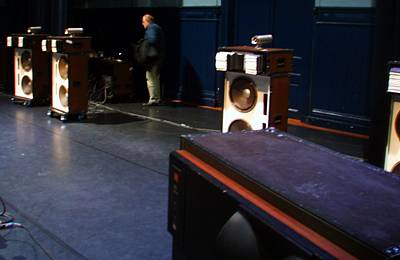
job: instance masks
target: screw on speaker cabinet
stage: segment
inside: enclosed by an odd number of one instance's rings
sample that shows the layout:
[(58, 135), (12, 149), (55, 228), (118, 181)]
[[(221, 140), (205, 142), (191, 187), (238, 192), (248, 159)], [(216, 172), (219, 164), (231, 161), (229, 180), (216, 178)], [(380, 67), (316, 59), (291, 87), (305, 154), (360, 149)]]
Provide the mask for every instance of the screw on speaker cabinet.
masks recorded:
[(35, 105), (44, 105), (49, 102), (51, 93), (50, 84), (50, 68), (49, 63), (50, 55), (41, 51), (41, 42), (49, 35), (41, 34), (35, 34), (39, 31), (37, 29), (33, 30), (28, 30), (29, 34), (16, 34), (7, 37), (7, 46), (13, 48), (14, 53), (14, 57), (13, 61), (14, 65), (14, 93), (13, 102), (28, 106)]

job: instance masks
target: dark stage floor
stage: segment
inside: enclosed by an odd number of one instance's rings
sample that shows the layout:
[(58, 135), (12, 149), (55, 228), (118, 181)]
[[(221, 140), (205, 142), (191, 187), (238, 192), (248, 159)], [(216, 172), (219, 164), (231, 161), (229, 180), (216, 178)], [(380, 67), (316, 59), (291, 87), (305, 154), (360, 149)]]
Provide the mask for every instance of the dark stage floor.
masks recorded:
[[(171, 238), (167, 230), (168, 157), (170, 152), (179, 148), (179, 135), (219, 130), (222, 112), (175, 104), (153, 107), (143, 107), (139, 104), (106, 104), (106, 106), (91, 106), (89, 117), (86, 121), (63, 123), (57, 119), (46, 117), (47, 107), (39, 107), (27, 108), (10, 102), (9, 97), (0, 95), (0, 196), (5, 199), (10, 213), (15, 216), (17, 221), (27, 226), (36, 239), (57, 259), (171, 259)], [(45, 255), (24, 229), (0, 231), (0, 259), (46, 259)], [(289, 132), (305, 139), (319, 143), (337, 151), (361, 158), (367, 141), (293, 126), (289, 126)]]

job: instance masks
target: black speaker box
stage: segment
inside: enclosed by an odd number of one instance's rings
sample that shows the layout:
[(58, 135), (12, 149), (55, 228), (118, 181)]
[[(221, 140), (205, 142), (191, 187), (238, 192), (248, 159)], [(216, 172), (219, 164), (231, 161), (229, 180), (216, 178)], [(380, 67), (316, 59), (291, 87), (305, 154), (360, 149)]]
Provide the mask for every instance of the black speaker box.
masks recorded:
[[(283, 259), (297, 256), (293, 259), (309, 259), (313, 256), (319, 256), (325, 258), (333, 258), (331, 256), (290, 230), (266, 214), (264, 214), (231, 192), (207, 177), (206, 173), (178, 153), (172, 153), (170, 157), (170, 179), (168, 227), (173, 237), (173, 259), (234, 259), (238, 260), (243, 259)], [(239, 215), (242, 221), (235, 219)], [(247, 230), (242, 226), (247, 225)]]
[(173, 237), (173, 259), (331, 259), (376, 259), (400, 257), (400, 205), (397, 201), (400, 196), (400, 178), (370, 165), (337, 153), (274, 129), (267, 129), (259, 131), (240, 132), (225, 134), (218, 133), (184, 136), (181, 140), (181, 149), (171, 154), (170, 163), (168, 228)]

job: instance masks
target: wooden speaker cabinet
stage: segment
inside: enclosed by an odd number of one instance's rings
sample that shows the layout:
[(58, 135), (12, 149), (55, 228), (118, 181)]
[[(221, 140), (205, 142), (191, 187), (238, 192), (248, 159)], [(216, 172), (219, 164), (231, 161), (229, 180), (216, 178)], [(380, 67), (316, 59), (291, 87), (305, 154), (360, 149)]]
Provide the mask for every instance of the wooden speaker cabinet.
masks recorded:
[(283, 131), (287, 131), (288, 105), (288, 94), (289, 80), (286, 75), (275, 75), (271, 76), (261, 75), (252, 75), (234, 72), (226, 72), (224, 88), (224, 100), (223, 119), (222, 132), (226, 132), (246, 130), (255, 130), (264, 129), (270, 127), (275, 127)]
[(59, 116), (62, 121), (68, 120), (71, 117), (77, 117), (80, 119), (85, 117), (88, 109), (88, 53), (91, 49), (91, 38), (80, 36), (52, 36), (42, 42), (42, 50), (48, 52), (52, 52), (52, 59), (51, 63), (52, 69), (52, 101), (48, 113), (49, 116)]
[(90, 72), (94, 77), (96, 82), (104, 81), (105, 76), (109, 78), (108, 86), (106, 86), (106, 91), (100, 88), (100, 92), (105, 92), (107, 96), (104, 100), (118, 101), (123, 100), (128, 100), (134, 97), (135, 92), (134, 85), (132, 68), (132, 64), (130, 62), (112, 58), (104, 58), (94, 57), (89, 59), (89, 68)]
[(394, 63), (390, 70), (389, 76), (388, 91), (391, 96), (391, 104), (390, 117), (388, 131), (388, 136), (386, 148), (385, 163), (384, 167), (386, 171), (388, 171), (400, 175), (400, 63)]
[(256, 131), (235, 132), (227, 134), (215, 133), (203, 135), (190, 135), (181, 137), (180, 149), (170, 154), (168, 221), (168, 229), (173, 238), (173, 259), (387, 259), (400, 257), (400, 223), (398, 219), (400, 212), (398, 200), (400, 196), (400, 178), (381, 169), (274, 129)]
[(168, 229), (173, 237), (173, 260), (179, 260), (190, 259), (194, 260), (207, 259), (223, 260), (234, 259), (242, 260), (249, 259), (255, 260), (272, 259), (283, 259), (290, 256), (297, 256), (292, 259), (309, 259), (313, 254), (321, 256), (330, 256), (303, 239), (295, 240), (296, 234), (287, 231), (285, 225), (279, 225), (274, 219), (267, 215), (260, 216), (260, 212), (254, 211), (249, 204), (245, 203), (222, 184), (216, 183), (214, 179), (195, 164), (185, 151), (178, 151), (171, 154), (170, 159), (169, 199), (168, 220)]
[(292, 69), (292, 51), (285, 49), (264, 49), (247, 46), (234, 46), (232, 47), (220, 47), (216, 57), (216, 64), (217, 70), (226, 71), (224, 89), (224, 103), (222, 132), (226, 132), (246, 130), (258, 130), (270, 127), (274, 127), (283, 131), (287, 130), (288, 109), (289, 73)]
[(132, 76), (132, 72), (130, 70), (132, 66), (129, 62), (121, 61), (123, 62), (115, 61), (111, 63), (112, 67), (113, 84), (112, 91), (112, 99), (117, 100), (123, 100), (123, 99), (127, 100), (131, 99), (134, 95), (134, 85)]
[(50, 55), (41, 51), (41, 41), (48, 36), (43, 34), (17, 34), (7, 37), (7, 46), (14, 48), (14, 56), (13, 60), (14, 68), (14, 97), (12, 101), (21, 102), (25, 105), (43, 104), (44, 105), (49, 103), (51, 94), (50, 83), (50, 67), (49, 65)]
[(385, 161), (385, 170), (400, 175), (400, 95), (393, 95), (391, 103), (391, 109), (389, 129)]

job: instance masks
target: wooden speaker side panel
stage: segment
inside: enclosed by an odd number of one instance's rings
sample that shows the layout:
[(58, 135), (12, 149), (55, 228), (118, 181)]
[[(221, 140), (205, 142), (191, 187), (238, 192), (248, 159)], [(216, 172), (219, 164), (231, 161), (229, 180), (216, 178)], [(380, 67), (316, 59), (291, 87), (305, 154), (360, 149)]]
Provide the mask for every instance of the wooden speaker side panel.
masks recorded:
[[(400, 100), (393, 97), (392, 102), (392, 106), (388, 137), (387, 148), (385, 163), (385, 171), (395, 172), (396, 174), (400, 174), (399, 168), (400, 160), (400, 138), (399, 134), (396, 129), (399, 127), (396, 125), (400, 123)], [(393, 171), (396, 166), (397, 171)]]
[(48, 52), (44, 52), (38, 49), (34, 49), (32, 55), (33, 76), (34, 80), (33, 86), (33, 95), (34, 99), (44, 99), (49, 100), (51, 96), (51, 81), (52, 81), (50, 72), (51, 68), (51, 60), (50, 56)]
[(273, 76), (271, 79), (270, 109), (269, 120), (269, 127), (274, 127), (282, 131), (287, 131), (288, 111), (288, 97), (289, 79), (287, 75), (283, 75), (281, 76)]
[(70, 54), (69, 57), (69, 106), (70, 110), (68, 111), (72, 114), (81, 113), (86, 113), (88, 109), (88, 56), (85, 54)]

